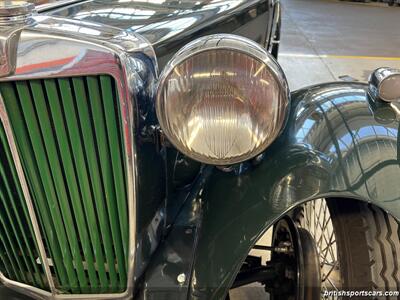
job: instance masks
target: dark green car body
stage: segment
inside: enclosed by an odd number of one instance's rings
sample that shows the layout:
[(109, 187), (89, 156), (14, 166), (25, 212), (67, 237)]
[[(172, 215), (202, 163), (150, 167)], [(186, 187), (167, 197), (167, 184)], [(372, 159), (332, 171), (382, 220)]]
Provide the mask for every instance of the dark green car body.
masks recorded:
[[(135, 116), (138, 120), (136, 136), (138, 185), (136, 197), (136, 220), (137, 242), (135, 260), (134, 283), (135, 298), (144, 299), (224, 299), (249, 251), (273, 223), (296, 206), (306, 201), (321, 198), (341, 198), (356, 199), (377, 205), (399, 220), (400, 216), (400, 187), (396, 183), (400, 175), (399, 128), (400, 124), (395, 112), (386, 103), (377, 103), (369, 97), (367, 85), (362, 83), (337, 82), (308, 87), (291, 93), (290, 113), (285, 126), (278, 138), (258, 158), (227, 168), (218, 168), (190, 160), (166, 143), (152, 130), (158, 123), (154, 110), (153, 93), (144, 93), (139, 97)], [(153, 46), (160, 70), (181, 47), (196, 38), (216, 33), (230, 33), (247, 37), (270, 49), (275, 32), (280, 25), (279, 8), (269, 1), (167, 1), (163, 4), (138, 2), (98, 1), (92, 0), (40, 12), (44, 15), (97, 23), (115, 27), (123, 31), (141, 35)], [(90, 143), (90, 131), (74, 145), (85, 145), (85, 151), (90, 152), (90, 144), (100, 145), (108, 143), (119, 146), (98, 151), (100, 169), (96, 171), (89, 162), (85, 162), (88, 169), (82, 172), (54, 175), (59, 162), (45, 157), (49, 162), (48, 176), (71, 178), (75, 174), (90, 174), (90, 185), (96, 185), (94, 178), (106, 178), (111, 173), (109, 194), (104, 186), (105, 193), (111, 197), (124, 190), (126, 179), (121, 172), (119, 181), (116, 175), (124, 169), (119, 147), (123, 146), (122, 133), (112, 126), (122, 123), (111, 103), (103, 111), (103, 118), (93, 120), (93, 134), (98, 140)], [(79, 85), (88, 84), (82, 88), (90, 99), (114, 97), (106, 94), (117, 92), (110, 79), (105, 76), (98, 78), (29, 82), (32, 97), (39, 99), (44, 90), (48, 99), (58, 98), (51, 95), (52, 85), (57, 84), (62, 105), (71, 101), (71, 107), (78, 107), (81, 97), (69, 97), (68, 91), (79, 90)], [(109, 244), (116, 248), (116, 259), (122, 261), (127, 257), (126, 232), (127, 222), (123, 197), (115, 196), (119, 201), (107, 210), (116, 212), (110, 221), (110, 241), (97, 244), (100, 253)], [(64, 281), (68, 293), (86, 292), (76, 277), (69, 275), (67, 266), (64, 274), (57, 273)], [(0, 92), (13, 106), (12, 88), (0, 82)], [(125, 289), (126, 272), (118, 270), (119, 280), (112, 293)], [(62, 126), (48, 122), (48, 130), (54, 127), (61, 142), (64, 138)], [(90, 267), (82, 269), (82, 282), (91, 281)], [(52, 115), (69, 110), (67, 106), (60, 108), (50, 106), (49, 111)], [(59, 153), (64, 167), (69, 165), (68, 151)], [(86, 186), (84, 176), (67, 186)], [(19, 152), (24, 151), (24, 133), (20, 133)], [(64, 120), (70, 133), (74, 130), (73, 121)], [(90, 225), (92, 218), (87, 214), (80, 217)], [(30, 179), (44, 174), (33, 169)], [(15, 95), (25, 88), (23, 83), (18, 83)], [(25, 156), (40, 159), (40, 155), (30, 154), (27, 148)], [(75, 117), (85, 119), (80, 114), (84, 109), (77, 108)], [(71, 258), (68, 262), (72, 273), (75, 259)], [(80, 152), (72, 143), (64, 147)], [(66, 233), (65, 243), (75, 240)], [(157, 66), (153, 66), (153, 76), (157, 77)], [(116, 282), (110, 275), (104, 281)], [(87, 247), (91, 247), (92, 241), (86, 240)], [(40, 152), (41, 144), (37, 146), (36, 154)], [(97, 111), (93, 103), (90, 111)], [(47, 136), (38, 130), (35, 134)], [(49, 147), (57, 141), (48, 141)], [(104, 163), (110, 157), (111, 165)], [(94, 267), (93, 273), (102, 273)], [(24, 113), (29, 116), (29, 106)], [(58, 259), (62, 261), (61, 248)], [(74, 290), (75, 285), (79, 285), (78, 291)], [(33, 149), (35, 139), (31, 137)], [(30, 169), (25, 163), (26, 173)], [(119, 234), (123, 239), (116, 241)]]

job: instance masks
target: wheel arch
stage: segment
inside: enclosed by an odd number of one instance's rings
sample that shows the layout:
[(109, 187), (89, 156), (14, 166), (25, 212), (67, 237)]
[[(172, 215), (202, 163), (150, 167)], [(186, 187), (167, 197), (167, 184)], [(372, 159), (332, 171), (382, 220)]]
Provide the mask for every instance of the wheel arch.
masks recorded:
[(286, 128), (280, 137), (265, 153), (259, 164), (241, 173), (216, 171), (210, 179), (202, 194), (204, 208), (201, 227), (192, 271), (190, 297), (198, 299), (223, 299), (248, 253), (257, 241), (273, 223), (295, 207), (305, 202), (319, 198), (341, 198), (359, 200), (376, 205), (398, 220), (400, 219), (400, 185), (395, 184), (396, 178), (400, 178), (399, 155), (399, 122), (391, 115), (380, 116), (368, 98), (366, 84), (337, 82), (310, 87), (292, 93), (292, 107)]

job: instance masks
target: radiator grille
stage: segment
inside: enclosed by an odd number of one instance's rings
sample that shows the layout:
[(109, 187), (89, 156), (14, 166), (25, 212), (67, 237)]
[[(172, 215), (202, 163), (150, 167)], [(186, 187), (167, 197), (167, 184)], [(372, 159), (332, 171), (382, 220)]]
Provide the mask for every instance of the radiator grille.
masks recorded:
[(118, 97), (114, 80), (108, 75), (22, 81), (0, 83), (0, 88), (13, 131), (32, 199), (41, 228), (47, 253), (57, 288), (63, 293), (112, 293), (125, 291), (127, 284), (128, 230), (128, 206), (126, 192), (126, 175), (123, 151), (122, 124), (118, 107)]
[(0, 125), (0, 216), (0, 270), (7, 278), (46, 289), (48, 285), (46, 279), (43, 268), (36, 262), (39, 256), (39, 252), (34, 237), (34, 233), (31, 222), (29, 220), (29, 214), (18, 179), (17, 173), (13, 163), (12, 155), (7, 143), (6, 133), (1, 122)]

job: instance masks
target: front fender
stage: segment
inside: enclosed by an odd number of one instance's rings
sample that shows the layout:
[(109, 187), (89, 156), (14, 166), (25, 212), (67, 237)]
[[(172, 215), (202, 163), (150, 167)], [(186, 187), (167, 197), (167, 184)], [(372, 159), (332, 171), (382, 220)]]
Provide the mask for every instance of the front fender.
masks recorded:
[(337, 82), (310, 87), (292, 93), (292, 107), (286, 128), (280, 137), (265, 153), (265, 157), (259, 165), (239, 175), (217, 171), (213, 174), (203, 192), (204, 212), (192, 275), (190, 297), (197, 299), (224, 299), (226, 294), (246, 256), (256, 242), (274, 222), (292, 208), (308, 200), (324, 197), (341, 197), (358, 199), (376, 204), (390, 213), (396, 218), (400, 219), (400, 185), (398, 181), (400, 177), (399, 156), (399, 122), (394, 111), (386, 104), (378, 107), (368, 98), (367, 85), (359, 83)]

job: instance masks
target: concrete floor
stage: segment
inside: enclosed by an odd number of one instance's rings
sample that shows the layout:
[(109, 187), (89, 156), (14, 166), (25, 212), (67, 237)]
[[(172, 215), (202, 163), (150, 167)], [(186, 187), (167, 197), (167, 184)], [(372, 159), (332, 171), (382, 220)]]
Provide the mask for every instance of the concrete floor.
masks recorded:
[(339, 76), (348, 75), (358, 80), (366, 81), (371, 71), (381, 66), (400, 67), (400, 7), (390, 7), (381, 5), (356, 3), (326, 0), (281, 0), (283, 4), (283, 13), (282, 36), (279, 61), (287, 75), (291, 89), (297, 89), (304, 86), (323, 82), (339, 80)]

